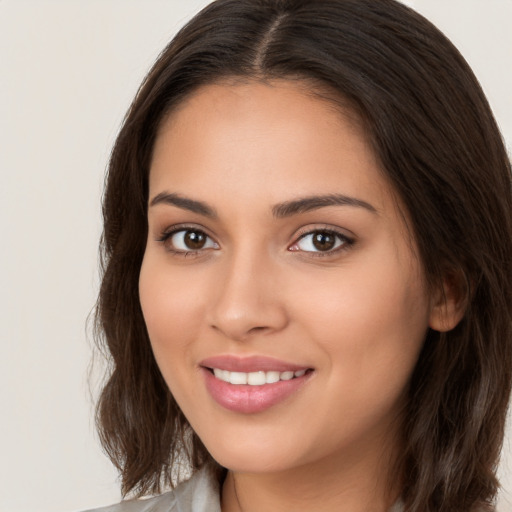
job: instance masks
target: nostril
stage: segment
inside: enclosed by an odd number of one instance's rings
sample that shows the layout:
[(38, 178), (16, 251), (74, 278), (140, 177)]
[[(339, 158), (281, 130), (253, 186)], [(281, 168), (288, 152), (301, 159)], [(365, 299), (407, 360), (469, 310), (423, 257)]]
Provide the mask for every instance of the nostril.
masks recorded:
[(253, 332), (258, 332), (266, 329), (266, 327), (262, 326), (252, 327), (248, 332), (250, 333)]

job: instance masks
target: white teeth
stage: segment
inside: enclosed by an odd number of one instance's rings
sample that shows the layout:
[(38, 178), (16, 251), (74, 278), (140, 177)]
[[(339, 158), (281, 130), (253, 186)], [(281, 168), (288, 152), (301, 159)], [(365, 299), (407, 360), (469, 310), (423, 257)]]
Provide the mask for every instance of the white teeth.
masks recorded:
[(261, 371), (257, 371), (259, 372), (254, 372), (248, 373), (247, 383), (251, 385), (262, 385), (266, 383), (266, 377), (265, 372)]
[(229, 382), (232, 384), (247, 384), (248, 377), (248, 373), (238, 372), (230, 372), (229, 375)]
[(296, 377), (301, 377), (306, 374), (306, 370), (278, 372), (279, 371), (259, 371), (247, 373), (243, 372), (230, 372), (225, 370), (214, 368), (213, 373), (217, 379), (236, 385), (246, 384), (256, 386), (278, 382), (280, 380), (286, 381)]
[(280, 373), (277, 371), (268, 371), (270, 372), (266, 372), (266, 383), (274, 383), (279, 381), (280, 379)]

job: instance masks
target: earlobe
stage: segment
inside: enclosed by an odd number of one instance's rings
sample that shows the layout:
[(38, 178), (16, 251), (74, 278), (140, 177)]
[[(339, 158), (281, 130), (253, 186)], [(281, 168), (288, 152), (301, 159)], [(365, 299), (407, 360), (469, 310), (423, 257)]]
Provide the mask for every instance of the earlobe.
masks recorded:
[(461, 273), (450, 273), (443, 279), (442, 286), (435, 294), (433, 298), (429, 321), (429, 327), (434, 330), (441, 332), (446, 332), (455, 328), (463, 318), (467, 307), (468, 292), (468, 288), (465, 280)]

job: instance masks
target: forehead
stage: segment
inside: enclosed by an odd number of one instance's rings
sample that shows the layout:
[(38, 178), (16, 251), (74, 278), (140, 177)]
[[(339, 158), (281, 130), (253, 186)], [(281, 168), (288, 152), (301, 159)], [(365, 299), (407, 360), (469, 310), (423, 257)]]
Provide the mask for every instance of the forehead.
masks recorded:
[(221, 178), (225, 185), (250, 181), (259, 188), (267, 188), (269, 193), (280, 184), (287, 184), (290, 193), (323, 192), (330, 186), (352, 188), (374, 186), (378, 192), (389, 188), (368, 142), (358, 118), (352, 111), (312, 93), (304, 84), (282, 80), (268, 83), (254, 82), (214, 84), (200, 88), (167, 117), (160, 127), (154, 149), (150, 178), (151, 188), (162, 187), (171, 181), (176, 188), (188, 182), (217, 184)]

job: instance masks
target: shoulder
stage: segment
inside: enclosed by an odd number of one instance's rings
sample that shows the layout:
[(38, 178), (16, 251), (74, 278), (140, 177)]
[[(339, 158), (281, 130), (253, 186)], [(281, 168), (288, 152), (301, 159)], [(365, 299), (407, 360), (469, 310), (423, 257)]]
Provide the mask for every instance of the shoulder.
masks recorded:
[(176, 512), (180, 509), (177, 508), (176, 501), (175, 492), (172, 491), (149, 499), (140, 499), (126, 500), (114, 505), (91, 510), (83, 511), (86, 512), (161, 512)]
[(114, 505), (92, 510), (84, 511), (85, 512), (161, 512), (173, 512), (177, 511), (175, 498), (172, 491), (149, 499), (142, 499), (126, 500)]
[(404, 512), (404, 507), (402, 501), (399, 499), (391, 508), (389, 511), (390, 512)]
[(182, 483), (175, 490), (147, 499), (142, 499), (126, 500), (114, 505), (83, 512), (220, 512), (220, 499), (219, 486), (209, 471), (205, 468), (197, 472), (188, 480)]

